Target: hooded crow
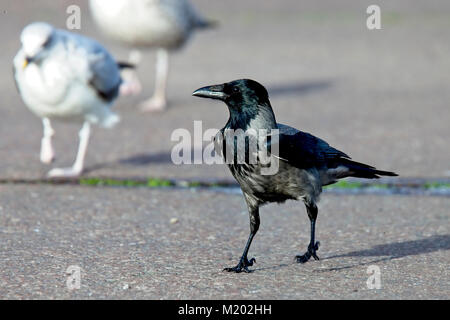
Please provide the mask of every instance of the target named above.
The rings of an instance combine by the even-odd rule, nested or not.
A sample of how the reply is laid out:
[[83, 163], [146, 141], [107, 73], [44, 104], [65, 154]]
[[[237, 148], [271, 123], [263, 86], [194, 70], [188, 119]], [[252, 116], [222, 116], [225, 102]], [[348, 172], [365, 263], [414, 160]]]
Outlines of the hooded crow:
[[[378, 170], [371, 166], [354, 161], [346, 154], [332, 147], [324, 141], [312, 135], [282, 124], [277, 123], [272, 109], [267, 90], [262, 85], [255, 81], [247, 79], [242, 79], [219, 85], [208, 86], [194, 91], [193, 96], [215, 99], [225, 102], [228, 107], [230, 116], [228, 121], [215, 140], [216, 151], [226, 158], [231, 173], [241, 186], [248, 208], [250, 219], [250, 235], [242, 256], [237, 266], [224, 269], [229, 272], [250, 272], [248, 267], [253, 265], [255, 258], [248, 260], [248, 252], [253, 239], [260, 226], [259, 206], [273, 202], [281, 203], [287, 200], [302, 200], [305, 204], [311, 227], [310, 242], [305, 254], [296, 256], [296, 262], [305, 263], [312, 257], [319, 261], [317, 254], [319, 243], [315, 241], [315, 227], [318, 211], [316, 204], [323, 187], [334, 183], [341, 178], [352, 177], [372, 179], [376, 179], [382, 176], [397, 176], [396, 173]], [[250, 162], [248, 140], [243, 144], [235, 143], [241, 133], [247, 137], [261, 131], [271, 131], [264, 144], [265, 148], [272, 151], [278, 148], [278, 153], [270, 152], [269, 157], [278, 160], [278, 170], [272, 174], [262, 174], [262, 169], [267, 167], [267, 162], [262, 162], [258, 156], [255, 161]], [[231, 147], [233, 155], [238, 155], [244, 151], [246, 156], [244, 161], [238, 162], [234, 156], [229, 163], [226, 150]], [[227, 136], [227, 131], [233, 131], [234, 135], [231, 143], [228, 139], [218, 140], [219, 136], [223, 137]]]

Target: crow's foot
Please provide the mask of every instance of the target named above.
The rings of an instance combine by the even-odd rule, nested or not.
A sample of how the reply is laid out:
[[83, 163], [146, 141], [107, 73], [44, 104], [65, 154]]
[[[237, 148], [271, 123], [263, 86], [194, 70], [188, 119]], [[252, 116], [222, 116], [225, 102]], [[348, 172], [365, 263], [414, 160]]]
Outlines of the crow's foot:
[[316, 260], [319, 260], [319, 257], [318, 257], [316, 252], [318, 251], [320, 244], [320, 242], [316, 242], [315, 244], [311, 243], [308, 247], [308, 248], [307, 252], [303, 255], [297, 255], [295, 258], [295, 260], [299, 263], [305, 263], [310, 260], [311, 256], [312, 257]]
[[223, 271], [239, 273], [243, 272], [248, 273], [254, 272], [253, 271], [248, 269], [249, 266], [253, 266], [254, 263], [256, 263], [256, 259], [254, 258], [250, 259], [250, 262], [246, 257], [242, 257], [240, 260], [239, 264], [235, 267], [231, 268], [225, 268]]

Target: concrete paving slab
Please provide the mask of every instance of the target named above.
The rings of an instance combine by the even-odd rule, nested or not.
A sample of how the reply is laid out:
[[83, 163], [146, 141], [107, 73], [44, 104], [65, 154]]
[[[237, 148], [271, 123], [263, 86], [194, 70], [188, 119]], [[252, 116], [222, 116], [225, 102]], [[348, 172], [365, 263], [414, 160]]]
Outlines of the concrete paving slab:
[[[450, 199], [445, 197], [367, 196], [324, 195], [320, 204], [317, 235], [322, 244], [319, 251], [320, 260], [301, 265], [293, 262], [294, 255], [304, 252], [309, 239], [309, 224], [303, 204], [296, 202], [264, 207], [261, 211], [262, 226], [249, 253], [258, 260], [253, 274], [228, 274], [221, 271], [224, 267], [235, 266], [248, 236], [248, 217], [242, 196], [205, 190], [125, 188], [103, 188], [59, 186], [0, 185], [0, 298], [9, 299], [321, 299], [449, 299], [450, 254], [449, 215]], [[81, 289], [70, 291], [66, 285], [66, 270], [71, 266], [81, 267]], [[381, 277], [381, 289], [369, 290], [367, 283], [369, 266], [378, 266]]]

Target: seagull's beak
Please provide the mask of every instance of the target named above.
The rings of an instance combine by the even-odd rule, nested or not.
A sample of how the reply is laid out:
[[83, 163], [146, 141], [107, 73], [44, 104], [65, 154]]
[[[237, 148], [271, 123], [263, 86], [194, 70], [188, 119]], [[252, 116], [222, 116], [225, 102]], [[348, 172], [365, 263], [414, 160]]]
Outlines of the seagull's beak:
[[212, 85], [214, 86], [209, 86], [201, 88], [197, 90], [193, 93], [193, 96], [205, 98], [215, 99], [224, 101], [228, 96], [227, 94], [223, 92], [224, 88], [224, 85]]
[[28, 57], [27, 56], [24, 60], [22, 67], [24, 70], [32, 61], [32, 59]]

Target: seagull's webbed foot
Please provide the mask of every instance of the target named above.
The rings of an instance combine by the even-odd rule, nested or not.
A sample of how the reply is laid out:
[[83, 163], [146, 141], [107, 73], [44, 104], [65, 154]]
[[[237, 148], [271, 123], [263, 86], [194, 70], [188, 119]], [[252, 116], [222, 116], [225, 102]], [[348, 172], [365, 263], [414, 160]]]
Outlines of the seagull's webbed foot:
[[295, 260], [299, 263], [305, 263], [310, 260], [311, 256], [312, 257], [316, 260], [319, 260], [319, 257], [318, 257], [316, 252], [318, 251], [320, 244], [320, 242], [315, 242], [317, 243], [311, 243], [309, 244], [307, 252], [303, 255], [297, 255], [295, 258]]
[[72, 168], [55, 168], [48, 172], [47, 176], [50, 178], [72, 178], [79, 177], [83, 171], [76, 168], [70, 167]]
[[250, 262], [247, 257], [242, 257], [240, 260], [240, 261], [236, 267], [230, 268], [225, 268], [223, 271], [239, 273], [243, 272], [248, 273], [254, 272], [253, 271], [248, 269], [249, 266], [253, 266], [254, 263], [256, 263], [256, 259], [254, 258], [250, 259]]
[[165, 110], [167, 105], [167, 102], [165, 98], [157, 97], [159, 96], [154, 96], [148, 100], [143, 102], [139, 105], [139, 108], [141, 112], [160, 112]]

